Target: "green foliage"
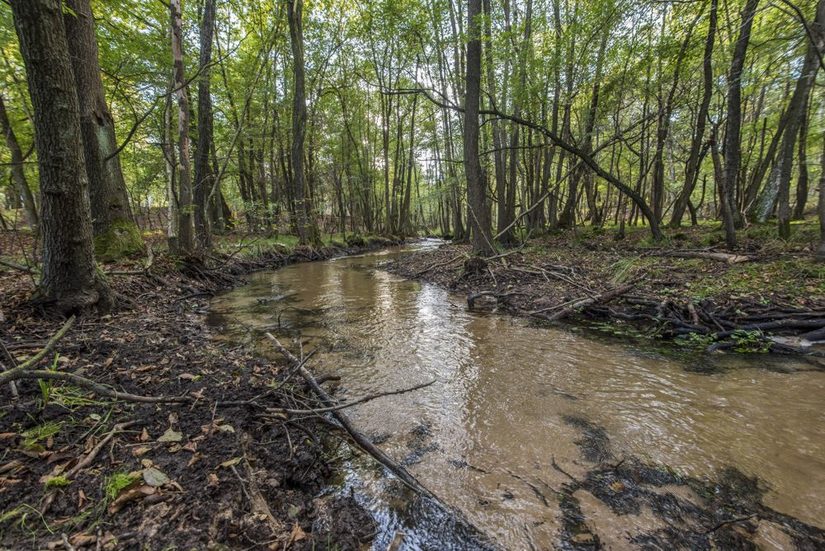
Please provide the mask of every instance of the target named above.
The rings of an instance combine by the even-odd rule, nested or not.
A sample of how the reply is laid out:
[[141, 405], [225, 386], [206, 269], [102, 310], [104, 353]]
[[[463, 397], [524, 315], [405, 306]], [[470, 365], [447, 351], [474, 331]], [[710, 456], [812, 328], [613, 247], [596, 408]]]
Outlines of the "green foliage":
[[29, 449], [36, 447], [40, 442], [47, 439], [52, 436], [56, 435], [61, 429], [61, 423], [50, 421], [31, 428], [22, 433], [23, 441], [23, 447]]
[[65, 487], [70, 485], [72, 481], [65, 476], [60, 475], [47, 478], [44, 484], [46, 488], [56, 488]]
[[765, 353], [769, 352], [771, 343], [765, 337], [761, 331], [736, 330], [731, 336], [731, 339], [735, 345], [734, 350], [740, 353]]
[[106, 482], [104, 489], [105, 495], [108, 500], [114, 500], [122, 491], [130, 486], [139, 480], [141, 476], [123, 472], [118, 472], [111, 475]]
[[694, 332], [686, 335], [682, 335], [676, 338], [674, 341], [677, 346], [684, 347], [693, 350], [705, 350], [715, 341], [715, 337], [712, 335]]
[[96, 258], [102, 261], [112, 261], [144, 251], [144, 245], [142, 236], [140, 230], [136, 224], [125, 220], [121, 220], [112, 224], [107, 232], [101, 235], [95, 237], [94, 243]]

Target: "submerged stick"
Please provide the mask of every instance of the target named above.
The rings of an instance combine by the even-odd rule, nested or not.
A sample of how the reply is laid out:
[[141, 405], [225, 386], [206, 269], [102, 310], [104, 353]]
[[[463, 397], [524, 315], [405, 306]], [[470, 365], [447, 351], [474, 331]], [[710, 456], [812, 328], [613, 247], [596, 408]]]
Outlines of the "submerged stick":
[[[439, 499], [404, 468], [388, 456], [359, 431], [355, 428], [347, 416], [341, 411], [332, 409], [330, 412], [346, 431], [357, 445], [388, 469], [407, 486], [417, 493], [441, 503]], [[332, 407], [336, 405], [333, 399], [317, 382], [310, 372], [302, 365], [300, 360], [290, 352], [271, 334], [267, 332], [266, 336], [280, 353], [294, 366], [298, 366], [298, 372], [308, 384], [312, 390], [321, 400], [325, 407]]]

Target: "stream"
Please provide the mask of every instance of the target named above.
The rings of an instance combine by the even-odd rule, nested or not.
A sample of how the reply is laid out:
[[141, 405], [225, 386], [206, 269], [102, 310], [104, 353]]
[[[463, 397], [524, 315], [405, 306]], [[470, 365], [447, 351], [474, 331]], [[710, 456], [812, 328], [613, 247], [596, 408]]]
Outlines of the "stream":
[[[426, 283], [405, 280], [380, 269], [383, 262], [439, 243], [425, 240], [410, 247], [361, 256], [294, 265], [249, 276], [249, 284], [213, 299], [208, 323], [220, 339], [260, 343], [262, 331], [270, 331], [294, 351], [318, 349], [308, 366], [313, 373], [341, 376], [336, 398], [345, 400], [437, 380], [435, 384], [411, 393], [380, 398], [346, 410], [354, 423], [445, 502], [457, 509], [496, 544], [506, 549], [557, 548], [565, 520], [557, 491], [572, 478], [581, 479], [600, 462], [619, 462], [629, 458], [661, 466], [682, 476], [709, 479], [730, 466], [762, 482], [764, 506], [825, 530], [825, 372], [812, 370], [807, 364], [764, 356], [698, 355], [691, 362], [645, 347], [570, 329], [539, 327], [524, 319], [492, 313], [467, 312], [465, 298]], [[380, 527], [373, 548], [383, 550], [396, 538], [401, 549], [474, 548], [481, 546], [472, 530], [459, 529], [431, 507], [416, 504], [408, 492], [366, 457], [350, 453], [342, 459], [347, 467], [341, 491], [351, 491], [372, 512]], [[646, 507], [632, 514], [620, 514], [582, 489], [574, 494], [589, 528], [607, 548], [628, 548], [628, 538], [662, 528], [665, 522]], [[788, 546], [787, 535], [767, 525], [756, 537], [768, 549]], [[668, 489], [687, 501], [697, 498], [687, 486]]]

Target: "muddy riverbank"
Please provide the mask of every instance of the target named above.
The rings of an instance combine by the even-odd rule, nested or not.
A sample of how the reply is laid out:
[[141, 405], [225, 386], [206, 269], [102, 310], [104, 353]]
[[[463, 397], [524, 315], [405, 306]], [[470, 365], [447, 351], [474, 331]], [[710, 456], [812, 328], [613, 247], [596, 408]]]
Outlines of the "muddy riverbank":
[[[204, 323], [208, 297], [245, 281], [244, 276], [254, 271], [373, 250], [393, 243], [378, 239], [346, 248], [259, 250], [254, 256], [216, 255], [208, 265], [177, 264], [168, 257], [158, 256], [147, 271], [142, 262], [105, 267], [121, 305], [111, 316], [81, 318], [58, 344], [44, 366], [86, 377], [117, 390], [144, 396], [186, 396], [193, 404], [144, 404], [109, 400], [64, 383], [17, 382], [17, 400], [4, 388], [0, 424], [0, 547], [12, 549], [119, 549], [206, 548], [217, 545], [235, 549], [262, 548], [319, 549], [335, 541], [339, 549], [355, 549], [372, 540], [375, 530], [371, 516], [351, 498], [321, 492], [336, 475], [329, 448], [327, 427], [316, 419], [293, 420], [268, 418], [253, 407], [240, 404], [272, 389], [283, 375], [283, 363], [255, 355], [249, 348], [214, 340]], [[24, 273], [0, 272], [0, 339], [18, 362], [41, 349], [64, 321], [47, 318], [27, 301], [33, 283]], [[300, 385], [292, 385], [267, 396], [267, 405], [276, 408], [314, 401]], [[228, 401], [240, 403], [227, 408], [215, 404]]]
[[809, 253], [795, 249], [784, 250], [753, 248], [730, 254], [707, 244], [708, 230], [692, 229], [680, 234], [684, 240], [652, 245], [637, 238], [618, 243], [611, 235], [588, 233], [585, 229], [576, 240], [565, 234], [537, 238], [486, 259], [474, 258], [466, 244], [451, 244], [398, 258], [385, 268], [404, 277], [431, 282], [467, 296], [470, 308], [500, 311], [543, 321], [561, 321], [593, 328], [622, 338], [673, 343], [685, 351], [797, 354], [808, 356], [812, 368], [825, 367], [825, 348], [817, 344], [825, 341], [825, 265], [813, 261]]

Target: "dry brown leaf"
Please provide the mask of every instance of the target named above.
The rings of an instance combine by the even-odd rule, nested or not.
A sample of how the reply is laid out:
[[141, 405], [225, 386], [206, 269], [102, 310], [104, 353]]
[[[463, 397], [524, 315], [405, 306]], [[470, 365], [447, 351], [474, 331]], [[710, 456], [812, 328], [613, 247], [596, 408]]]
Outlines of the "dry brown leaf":
[[122, 492], [109, 506], [107, 511], [111, 514], [115, 514], [132, 501], [143, 499], [148, 496], [155, 494], [156, 489], [147, 485], [142, 485]]
[[151, 448], [147, 446], [142, 446], [132, 449], [132, 453], [135, 457], [139, 457], [151, 451]]
[[306, 534], [303, 530], [298, 523], [294, 523], [289, 539], [286, 545], [287, 548], [296, 542], [301, 541], [307, 538]]

